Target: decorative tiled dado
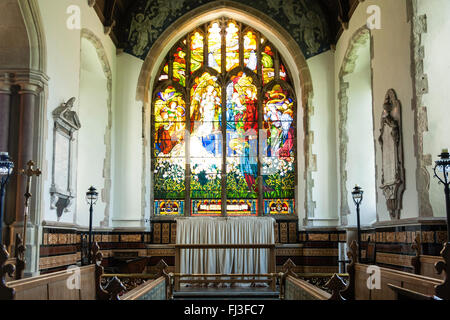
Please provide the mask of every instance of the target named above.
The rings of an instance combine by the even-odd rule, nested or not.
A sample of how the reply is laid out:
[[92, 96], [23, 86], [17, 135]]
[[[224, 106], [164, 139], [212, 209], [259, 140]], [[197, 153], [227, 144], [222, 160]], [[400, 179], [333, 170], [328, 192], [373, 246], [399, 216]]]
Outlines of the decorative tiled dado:
[[[81, 261], [81, 242], [82, 236], [87, 238], [87, 231], [77, 232], [73, 230], [68, 230], [52, 228], [43, 228], [42, 239], [40, 250], [40, 270], [44, 273], [54, 270], [63, 268]], [[145, 243], [150, 243], [151, 237], [150, 233], [137, 232], [133, 233], [129, 232], [125, 233], [113, 232], [115, 233], [103, 232], [99, 232], [93, 231], [93, 241], [99, 242], [105, 260], [113, 255], [112, 251], [123, 250], [140, 250], [139, 248], [145, 247]], [[145, 255], [146, 252], [139, 251]]]
[[39, 270], [55, 268], [65, 266], [73, 265], [77, 264], [78, 258], [77, 254], [70, 254], [68, 255], [63, 255], [59, 256], [47, 257], [40, 258], [39, 265]]
[[320, 248], [288, 248], [280, 247], [276, 249], [276, 255], [279, 256], [313, 256], [311, 257], [318, 256], [326, 256], [330, 257], [334, 256], [338, 256], [338, 249]]
[[142, 242], [142, 235], [140, 234], [121, 234], [120, 237], [120, 242]]
[[415, 252], [412, 248], [412, 244], [418, 235], [420, 236], [421, 246], [421, 255], [438, 256], [442, 249], [442, 245], [446, 240], [446, 226], [443, 224], [433, 224], [429, 225], [423, 224], [412, 225], [385, 227], [381, 227], [370, 230], [363, 230], [361, 237], [363, 251], [367, 246], [367, 242], [375, 243], [375, 257], [376, 263], [384, 266], [411, 272], [413, 268], [411, 264], [411, 256], [415, 256]]
[[176, 243], [177, 233], [176, 227], [176, 223], [172, 223], [170, 227], [171, 231], [171, 241], [169, 241], [173, 244]]
[[385, 264], [397, 266], [401, 266], [405, 267], [407, 266], [411, 266], [411, 262], [412, 256], [407, 255], [403, 255], [386, 253], [380, 253], [382, 252], [376, 254], [376, 263], [383, 264]]
[[330, 238], [329, 234], [308, 234], [308, 240], [311, 241], [329, 241], [330, 239]]
[[165, 244], [169, 244], [170, 242], [170, 223], [163, 223], [162, 226], [162, 243]]

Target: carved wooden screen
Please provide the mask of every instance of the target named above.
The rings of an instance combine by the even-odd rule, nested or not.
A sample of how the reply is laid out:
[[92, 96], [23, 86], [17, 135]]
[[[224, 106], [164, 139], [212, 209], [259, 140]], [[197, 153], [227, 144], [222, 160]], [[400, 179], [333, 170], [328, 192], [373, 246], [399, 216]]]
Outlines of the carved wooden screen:
[[295, 215], [296, 159], [296, 101], [287, 69], [276, 49], [258, 32], [238, 22], [223, 18], [211, 22], [196, 29], [181, 39], [171, 50], [163, 63], [153, 94], [152, 125], [152, 148], [153, 200], [155, 216], [226, 216]]

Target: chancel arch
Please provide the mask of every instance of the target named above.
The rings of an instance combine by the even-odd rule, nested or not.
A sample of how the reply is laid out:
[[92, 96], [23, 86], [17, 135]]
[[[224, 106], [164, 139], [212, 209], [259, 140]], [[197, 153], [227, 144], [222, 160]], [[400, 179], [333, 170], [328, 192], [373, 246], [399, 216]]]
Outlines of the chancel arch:
[[[142, 101], [145, 115], [143, 125], [144, 143], [143, 141], [145, 159], [143, 166], [144, 175], [142, 179], [147, 185], [151, 175], [151, 157], [153, 126], [151, 119], [155, 94], [154, 89], [158, 84], [161, 70], [164, 70], [165, 65], [164, 61], [172, 48], [181, 42], [182, 38], [198, 29], [201, 25], [206, 25], [219, 19], [230, 19], [263, 35], [264, 39], [274, 47], [278, 53], [277, 61], [283, 61], [281, 68], [289, 70], [290, 85], [292, 92], [292, 97], [296, 103], [296, 113], [294, 121], [296, 125], [296, 138], [295, 149], [298, 150], [297, 159], [296, 189], [294, 192], [297, 198], [295, 202], [296, 210], [296, 215], [306, 214], [313, 215], [313, 209], [310, 189], [313, 185], [310, 173], [304, 173], [310, 170], [309, 160], [312, 156], [308, 135], [312, 133], [308, 130], [309, 122], [306, 116], [313, 95], [310, 73], [304, 56], [297, 44], [287, 32], [269, 17], [254, 9], [241, 4], [225, 1], [217, 1], [192, 10], [189, 15], [181, 17], [156, 40], [150, 50], [142, 68], [137, 89], [137, 100]], [[142, 196], [147, 205], [143, 208], [143, 217], [150, 214], [149, 199], [151, 198], [152, 188], [144, 188]], [[235, 57], [240, 63], [240, 67], [245, 67], [245, 62], [241, 56]], [[198, 33], [206, 38], [207, 30]], [[210, 75], [218, 71], [211, 68]], [[262, 76], [256, 72], [252, 78]], [[262, 104], [264, 99], [262, 94], [259, 100]], [[226, 95], [226, 87], [221, 94]], [[222, 85], [225, 80], [219, 77]], [[223, 47], [226, 51], [226, 41]], [[154, 187], [154, 180], [150, 183]], [[260, 88], [261, 93], [265, 88]], [[262, 47], [261, 42], [257, 46]]]
[[366, 189], [363, 207], [364, 214], [361, 218], [361, 224], [370, 224], [376, 220], [376, 190], [374, 129], [372, 74], [372, 59], [373, 45], [370, 31], [366, 26], [356, 32], [351, 39], [340, 71], [339, 78], [340, 89], [339, 94], [339, 126], [340, 160], [341, 208], [341, 219], [344, 224], [356, 225], [356, 216], [351, 193], [356, 184]]

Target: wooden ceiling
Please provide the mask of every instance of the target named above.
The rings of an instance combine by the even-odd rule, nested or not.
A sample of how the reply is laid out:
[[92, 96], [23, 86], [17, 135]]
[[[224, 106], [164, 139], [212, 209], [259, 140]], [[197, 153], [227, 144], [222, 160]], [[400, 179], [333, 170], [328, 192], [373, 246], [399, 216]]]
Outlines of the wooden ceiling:
[[[123, 30], [127, 27], [127, 19], [129, 10], [132, 8], [136, 1], [137, 0], [89, 0], [90, 3], [94, 8], [100, 20], [105, 27], [105, 33], [109, 33], [117, 48], [123, 48], [125, 44], [124, 34]], [[328, 21], [331, 46], [334, 46], [337, 42], [344, 29], [348, 27], [348, 23], [356, 8], [360, 2], [360, 0], [317, 0], [321, 7]]]

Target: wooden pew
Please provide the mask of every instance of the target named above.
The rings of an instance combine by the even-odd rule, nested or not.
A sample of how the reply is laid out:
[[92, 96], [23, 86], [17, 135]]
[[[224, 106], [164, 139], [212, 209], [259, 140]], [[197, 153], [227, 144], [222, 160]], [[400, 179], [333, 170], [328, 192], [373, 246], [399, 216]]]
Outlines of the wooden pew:
[[284, 273], [280, 273], [280, 298], [284, 300], [333, 300], [342, 301], [346, 299], [340, 294], [347, 286], [343, 280], [335, 273], [325, 286], [332, 292], [331, 294], [312, 284], [304, 280], [298, 278], [298, 275], [293, 272], [295, 265], [290, 259], [283, 265]]
[[95, 258], [95, 264], [72, 269], [71, 270], [61, 271], [29, 278], [6, 282], [6, 275], [12, 277], [15, 270], [15, 266], [8, 263], [9, 255], [4, 246], [0, 246], [0, 300], [97, 300], [113, 300], [125, 289], [118, 279], [113, 277], [104, 289], [100, 280], [103, 273], [103, 267], [100, 265], [102, 256], [97, 243], [93, 244], [93, 255]]
[[160, 277], [153, 281], [149, 281], [144, 283], [136, 288], [128, 292], [119, 298], [122, 300], [167, 300], [166, 280], [165, 277]]
[[425, 301], [438, 300], [443, 300], [435, 296], [430, 296], [426, 295], [410, 290], [390, 284], [388, 284], [389, 288], [395, 293], [396, 299], [394, 300], [421, 300]]
[[[392, 269], [367, 265], [359, 263], [352, 263], [348, 271], [350, 276], [349, 284], [346, 291], [342, 293], [345, 298], [359, 300], [395, 300], [399, 299], [403, 300], [407, 299], [412, 300], [434, 300], [439, 299], [450, 300], [450, 243], [446, 243], [441, 253], [443, 260], [436, 262], [435, 267], [439, 275], [445, 272], [445, 281], [438, 279]], [[351, 250], [348, 254], [358, 259], [357, 254], [357, 245], [355, 241], [351, 244]], [[376, 278], [371, 276], [375, 270], [379, 271], [379, 284]], [[420, 260], [412, 260], [415, 265], [415, 271], [419, 272], [418, 268]], [[376, 281], [371, 286], [367, 283], [372, 280]], [[416, 256], [420, 258], [420, 251]]]
[[[61, 271], [35, 277], [12, 281], [7, 283], [8, 287], [15, 291], [15, 300], [95, 300], [96, 295], [95, 286], [95, 265], [90, 265], [79, 268], [76, 273], [68, 271]], [[75, 280], [71, 280], [76, 276], [80, 276], [79, 287]]]
[[135, 278], [145, 282], [127, 292], [121, 296], [117, 297], [117, 300], [167, 300], [172, 298], [171, 281], [168, 271], [168, 266], [164, 260], [160, 260], [156, 267], [158, 274], [127, 274], [119, 275], [121, 274], [114, 275], [104, 274], [103, 278], [116, 277], [121, 278], [126, 287], [127, 285], [127, 279], [129, 280]]

